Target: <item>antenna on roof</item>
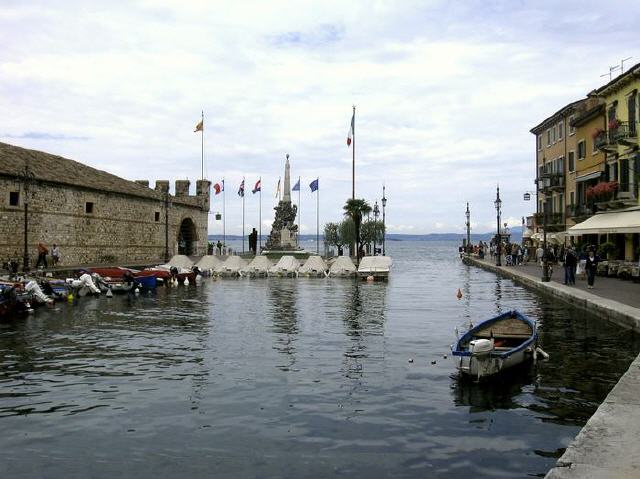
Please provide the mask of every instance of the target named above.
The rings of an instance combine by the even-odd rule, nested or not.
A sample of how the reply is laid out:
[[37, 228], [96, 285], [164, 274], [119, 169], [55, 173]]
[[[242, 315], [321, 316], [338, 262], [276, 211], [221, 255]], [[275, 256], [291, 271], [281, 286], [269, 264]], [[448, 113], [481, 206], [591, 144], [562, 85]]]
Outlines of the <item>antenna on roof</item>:
[[628, 61], [629, 60], [634, 57], [628, 57], [626, 58], [621, 60], [620, 65], [621, 73], [624, 73], [624, 62]]
[[620, 65], [616, 65], [614, 66], [609, 66], [609, 72], [606, 74], [600, 75], [600, 77], [610, 76], [609, 77], [610, 82], [612, 79], [612, 74], [613, 72], [621, 67]]

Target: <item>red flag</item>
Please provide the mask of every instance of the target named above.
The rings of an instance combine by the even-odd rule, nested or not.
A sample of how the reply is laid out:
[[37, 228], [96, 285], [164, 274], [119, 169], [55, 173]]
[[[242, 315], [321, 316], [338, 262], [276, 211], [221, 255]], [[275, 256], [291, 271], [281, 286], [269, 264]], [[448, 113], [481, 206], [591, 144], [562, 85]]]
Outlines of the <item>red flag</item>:
[[350, 128], [348, 134], [347, 141], [347, 145], [349, 148], [352, 142], [352, 137], [354, 129], [355, 113], [355, 109], [352, 118]]

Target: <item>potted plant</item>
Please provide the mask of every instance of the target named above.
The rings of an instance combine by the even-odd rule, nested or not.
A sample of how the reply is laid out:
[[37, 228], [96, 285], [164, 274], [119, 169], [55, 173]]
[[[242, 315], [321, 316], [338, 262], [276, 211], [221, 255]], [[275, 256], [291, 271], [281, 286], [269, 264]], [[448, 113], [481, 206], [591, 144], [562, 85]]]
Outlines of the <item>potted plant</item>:
[[616, 118], [614, 118], [610, 120], [608, 124], [608, 128], [611, 130], [616, 130], [620, 125], [620, 121]]
[[598, 136], [600, 136], [603, 132], [604, 134], [604, 130], [600, 128], [597, 128], [593, 130], [592, 135], [591, 135], [593, 140], [596, 140]]
[[613, 259], [612, 257], [613, 255], [616, 251], [616, 246], [614, 243], [610, 242], [606, 242], [601, 244], [598, 246], [598, 253], [601, 257], [605, 257], [607, 259]]

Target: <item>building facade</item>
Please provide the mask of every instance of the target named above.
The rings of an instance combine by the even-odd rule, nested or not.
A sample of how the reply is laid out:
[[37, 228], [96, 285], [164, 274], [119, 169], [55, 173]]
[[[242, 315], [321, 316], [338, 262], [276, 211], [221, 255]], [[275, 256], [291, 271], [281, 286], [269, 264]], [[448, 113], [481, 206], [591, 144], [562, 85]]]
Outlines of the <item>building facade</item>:
[[0, 143], [0, 260], [17, 259], [22, 263], [26, 252], [28, 262], [32, 267], [37, 256], [37, 245], [41, 242], [51, 248], [54, 243], [60, 248], [62, 263], [67, 265], [92, 264], [138, 264], [163, 261], [175, 254], [199, 255], [206, 254], [210, 200], [210, 183], [206, 180], [197, 181], [195, 197], [189, 194], [190, 181], [186, 180], [175, 181], [175, 195], [169, 195], [169, 181], [156, 181], [154, 189], [149, 188], [149, 181], [132, 182], [68, 159], [42, 152]]

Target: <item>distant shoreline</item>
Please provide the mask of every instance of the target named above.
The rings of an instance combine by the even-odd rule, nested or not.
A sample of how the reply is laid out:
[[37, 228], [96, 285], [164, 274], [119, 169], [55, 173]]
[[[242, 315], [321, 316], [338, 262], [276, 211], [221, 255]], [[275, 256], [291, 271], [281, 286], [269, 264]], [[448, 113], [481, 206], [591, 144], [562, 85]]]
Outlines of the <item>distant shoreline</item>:
[[[385, 241], [456, 241], [462, 243], [466, 238], [466, 234], [456, 233], [434, 233], [425, 235], [411, 234], [388, 234]], [[474, 243], [481, 241], [489, 242], [496, 233], [490, 232], [482, 234], [471, 234], [471, 242]], [[300, 235], [300, 241], [316, 241], [316, 234]], [[515, 242], [520, 242], [522, 238], [520, 231], [512, 231], [511, 239]], [[209, 241], [214, 241], [223, 240], [223, 235], [208, 235]], [[242, 236], [238, 235], [226, 235], [226, 240], [242, 240]], [[267, 235], [262, 235], [263, 242], [267, 239]], [[323, 237], [321, 234], [320, 241], [323, 241]]]

